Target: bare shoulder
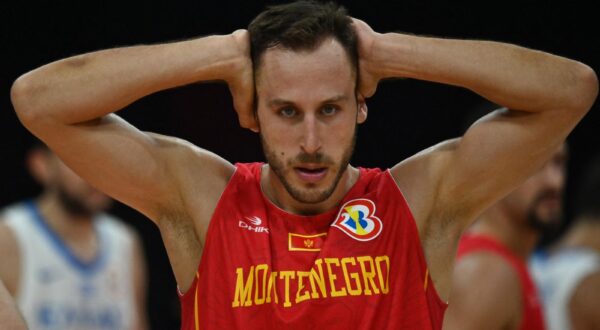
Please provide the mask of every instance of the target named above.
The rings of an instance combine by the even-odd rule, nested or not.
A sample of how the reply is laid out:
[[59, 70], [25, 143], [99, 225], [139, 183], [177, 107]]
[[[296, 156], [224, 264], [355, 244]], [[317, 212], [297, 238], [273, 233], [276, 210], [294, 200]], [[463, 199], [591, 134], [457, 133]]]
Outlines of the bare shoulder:
[[4, 282], [11, 295], [15, 295], [19, 282], [21, 264], [19, 247], [16, 236], [11, 228], [0, 218], [0, 261], [0, 280]]
[[418, 153], [406, 159], [393, 167], [390, 171], [396, 183], [399, 187], [407, 201], [420, 232], [421, 233], [425, 232], [428, 224], [428, 220], [432, 217], [437, 196], [438, 186], [446, 164], [448, 159], [456, 148], [461, 138], [456, 138], [441, 142]]
[[7, 257], [9, 260], [11, 255], [16, 254], [15, 251], [19, 248], [16, 236], [13, 230], [10, 226], [5, 223], [4, 219], [0, 218], [0, 256], [2, 256], [2, 263], [0, 263], [1, 267], [6, 265]]
[[577, 287], [569, 303], [570, 314], [574, 329], [598, 329], [600, 326], [600, 314], [598, 314], [598, 306], [600, 306], [600, 271], [596, 271], [596, 272], [584, 278]]
[[190, 142], [177, 138], [152, 133], [148, 134], [165, 154], [161, 157], [169, 159], [167, 169], [170, 173], [169, 177], [173, 179], [175, 184], [178, 188], [178, 198], [180, 205], [166, 213], [158, 222], [161, 231], [171, 231], [175, 229], [179, 232], [187, 231], [193, 227], [201, 243], [206, 235], [209, 222], [221, 196], [236, 169], [231, 163], [219, 156], [207, 150], [198, 147]]
[[[3, 248], [12, 246], [13, 244], [16, 245], [16, 238], [13, 231], [6, 222], [4, 218], [0, 217], [0, 248]], [[0, 253], [4, 252], [3, 249], [0, 249]]]
[[[219, 156], [207, 150], [200, 148], [189, 142], [178, 138], [152, 133], [146, 133], [153, 139], [165, 158], [169, 159], [167, 168], [179, 189], [179, 194], [183, 204], [182, 209], [177, 213], [188, 213], [189, 202], [194, 201], [194, 205], [200, 204], [206, 209], [211, 209], [212, 201], [219, 198], [236, 168], [231, 163]], [[198, 201], [204, 201], [199, 204]]]
[[185, 140], [171, 136], [167, 136], [155, 133], [146, 132], [153, 140], [155, 144], [162, 152], [177, 158], [175, 162], [171, 162], [173, 169], [192, 169], [199, 165], [203, 166], [206, 176], [227, 181], [235, 169], [232, 164], [221, 157], [207, 150], [201, 148]]
[[0, 327], [3, 329], [9, 329], [16, 330], [27, 329], [24, 321], [18, 310], [10, 293], [6, 289], [3, 283], [0, 279]]
[[479, 251], [468, 254], [459, 259], [456, 263], [453, 282], [461, 284], [461, 282], [482, 288], [487, 287], [491, 290], [497, 290], [498, 295], [503, 295], [501, 291], [508, 292], [513, 291], [520, 292], [520, 287], [518, 273], [506, 259], [494, 253], [483, 251]]
[[445, 329], [497, 329], [514, 328], [520, 318], [521, 302], [521, 290], [517, 272], [502, 257], [488, 252], [476, 252], [463, 257], [457, 263], [454, 271], [448, 309], [445, 318]]
[[394, 166], [390, 171], [395, 181], [405, 198], [409, 206], [419, 233], [419, 237], [425, 254], [432, 279], [440, 296], [444, 299], [448, 297], [451, 284], [451, 278], [454, 257], [458, 240], [463, 228], [459, 226], [460, 221], [454, 221], [456, 216], [450, 208], [440, 207], [439, 186], [447, 166], [446, 165], [460, 140], [458, 138], [444, 141], [424, 150]]
[[[170, 260], [179, 288], [185, 291], [191, 284], [197, 269], [206, 235], [210, 221], [220, 198], [235, 170], [233, 165], [219, 156], [182, 139], [151, 133], [145, 133], [151, 141], [153, 152], [157, 153], [165, 173], [160, 176], [169, 180], [170, 194], [168, 202], [161, 204], [167, 206], [159, 210], [155, 220], [159, 230]], [[139, 248], [136, 253], [141, 252]], [[135, 259], [141, 261], [139, 257]]]

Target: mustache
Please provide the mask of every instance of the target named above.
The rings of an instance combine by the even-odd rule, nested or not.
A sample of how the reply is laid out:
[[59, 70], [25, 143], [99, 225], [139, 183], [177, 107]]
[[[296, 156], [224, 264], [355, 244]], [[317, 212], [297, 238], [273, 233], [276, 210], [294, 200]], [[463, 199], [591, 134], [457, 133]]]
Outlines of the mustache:
[[562, 200], [562, 195], [558, 190], [554, 189], [545, 189], [537, 195], [535, 199], [533, 204], [536, 205], [547, 199], [555, 199]]
[[294, 161], [297, 163], [310, 163], [317, 164], [330, 165], [334, 164], [334, 162], [330, 157], [319, 152], [317, 153], [308, 153], [302, 152], [295, 157], [294, 156]]

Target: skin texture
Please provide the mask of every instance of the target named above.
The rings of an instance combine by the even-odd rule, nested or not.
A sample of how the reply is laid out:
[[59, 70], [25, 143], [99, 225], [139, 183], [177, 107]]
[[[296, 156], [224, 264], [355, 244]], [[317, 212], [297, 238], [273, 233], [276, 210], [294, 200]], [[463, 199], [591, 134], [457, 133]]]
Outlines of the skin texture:
[[23, 330], [27, 329], [26, 325], [22, 317], [19, 313], [17, 308], [10, 294], [6, 289], [3, 283], [0, 280], [0, 327], [3, 329], [19, 330]]
[[455, 267], [453, 284], [450, 296], [449, 306], [444, 316], [443, 329], [518, 329], [521, 319], [522, 300], [520, 283], [517, 274], [505, 260], [497, 255], [485, 252], [477, 252], [464, 257]]
[[572, 325], [574, 330], [585, 330], [598, 329], [600, 326], [600, 318], [598, 315], [597, 307], [600, 306], [600, 280], [600, 271], [588, 276], [580, 282], [569, 304], [569, 309]]
[[[507, 193], [544, 163], [591, 106], [597, 94], [597, 80], [594, 72], [583, 64], [563, 58], [511, 45], [492, 42], [426, 38], [393, 33], [378, 34], [362, 21], [353, 21], [359, 40], [360, 78], [357, 95], [353, 93], [350, 82], [332, 81], [329, 69], [349, 78], [353, 69], [335, 66], [322, 70], [321, 60], [329, 61], [336, 56], [339, 45], [327, 39], [313, 51], [295, 53], [274, 48], [265, 52], [256, 85], [257, 100], [251, 99], [255, 92], [247, 31], [239, 30], [229, 35], [208, 37], [167, 44], [110, 49], [68, 58], [41, 67], [20, 77], [13, 85], [11, 95], [16, 112], [25, 126], [45, 142], [76, 172], [99, 189], [143, 213], [159, 226], [178, 284], [183, 292], [190, 287], [199, 262], [206, 231], [217, 202], [234, 170], [232, 164], [218, 156], [179, 139], [142, 132], [112, 113], [140, 98], [157, 91], [198, 81], [223, 80], [229, 85], [242, 126], [261, 132], [271, 151], [284, 162], [279, 178], [270, 166], [264, 169], [261, 183], [268, 198], [292, 213], [317, 213], [336, 205], [356, 180], [356, 169], [348, 165], [330, 196], [321, 201], [320, 192], [331, 187], [357, 125], [365, 119], [367, 110], [361, 98], [372, 96], [381, 78], [406, 77], [462, 86], [512, 110], [494, 113], [474, 126], [461, 138], [441, 143], [400, 163], [390, 171], [406, 197], [414, 215], [434, 282], [442, 297], [447, 298], [450, 286], [451, 261], [459, 235], [478, 214]], [[289, 169], [297, 165], [310, 166], [314, 159], [307, 162], [298, 156], [303, 153], [315, 155], [320, 151], [331, 160], [326, 176], [312, 188]], [[294, 120], [282, 119], [268, 102], [277, 98], [293, 105], [300, 115]], [[294, 199], [281, 182], [286, 180], [314, 203]], [[338, 104], [340, 111], [331, 116], [324, 116], [328, 103]], [[271, 70], [280, 70], [282, 84], [270, 81]], [[294, 65], [303, 62], [303, 70], [287, 71], [281, 64]], [[258, 117], [254, 116], [252, 104], [258, 102]], [[305, 84], [301, 78], [308, 78], [313, 84]], [[331, 97], [345, 96], [331, 103]]]
[[[262, 70], [257, 76], [258, 114], [263, 144], [269, 165], [269, 175], [263, 182], [264, 192], [282, 208], [299, 214], [320, 213], [332, 208], [345, 192], [346, 182], [351, 185], [356, 179], [356, 170], [346, 171], [353, 148], [357, 122], [362, 123], [366, 118], [366, 108], [360, 108], [355, 92], [355, 76], [340, 44], [331, 39], [314, 52], [295, 53], [289, 50], [273, 49], [264, 54]], [[323, 169], [325, 177], [316, 182], [305, 182], [299, 173], [303, 169]]]
[[[495, 254], [486, 252], [475, 252], [461, 257], [455, 266], [449, 302], [444, 321], [444, 329], [520, 329], [523, 309], [523, 295], [518, 274], [512, 266], [504, 259]], [[468, 232], [491, 237], [501, 243], [525, 261], [533, 251], [541, 233], [539, 225], [532, 225], [530, 220], [532, 216], [536, 218], [535, 222], [548, 226], [552, 224], [557, 225], [562, 213], [562, 197], [565, 181], [566, 144], [555, 149], [551, 158], [534, 174], [507, 196], [484, 212]]]
[[555, 228], [560, 225], [560, 221], [562, 214], [562, 202], [566, 178], [566, 163], [568, 155], [566, 144], [558, 148], [549, 161], [543, 165], [541, 169], [528, 178], [524, 183], [499, 202], [506, 211], [511, 213], [511, 217], [517, 218], [520, 224], [525, 228], [532, 226], [536, 229], [542, 230]]
[[[29, 153], [27, 159], [27, 164], [31, 174], [45, 188], [42, 194], [36, 201], [38, 208], [50, 227], [55, 231], [74, 255], [84, 262], [93, 261], [98, 252], [98, 242], [93, 225], [92, 216], [108, 208], [111, 203], [109, 197], [92, 187], [77, 175], [49, 150], [41, 147], [32, 149]], [[21, 255], [17, 240], [11, 228], [3, 223], [0, 218], [0, 259], [4, 262], [0, 263], [0, 280], [4, 281], [9, 293], [14, 297], [18, 297], [20, 285], [21, 271]], [[145, 310], [146, 298], [146, 270], [145, 259], [141, 246], [141, 242], [135, 233], [130, 231], [134, 238], [133, 269], [132, 279], [135, 284], [135, 324], [133, 329], [147, 329], [147, 318]]]

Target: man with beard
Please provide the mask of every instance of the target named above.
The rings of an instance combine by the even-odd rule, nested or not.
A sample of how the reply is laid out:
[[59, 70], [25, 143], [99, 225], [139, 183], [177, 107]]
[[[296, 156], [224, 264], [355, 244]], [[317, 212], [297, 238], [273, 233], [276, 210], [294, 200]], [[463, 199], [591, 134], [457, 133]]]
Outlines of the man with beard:
[[[23, 124], [54, 149], [74, 170], [102, 190], [147, 215], [159, 226], [181, 293], [183, 329], [312, 329], [316, 328], [395, 329], [439, 329], [449, 290], [453, 252], [461, 232], [476, 216], [544, 163], [588, 110], [597, 95], [597, 78], [589, 66], [564, 58], [503, 43], [420, 37], [406, 34], [374, 32], [365, 22], [351, 19], [340, 6], [302, 1], [270, 8], [255, 18], [246, 30], [166, 44], [129, 47], [99, 51], [54, 62], [22, 76], [12, 85], [12, 102]], [[385, 171], [353, 167], [348, 163], [353, 151], [357, 125], [367, 120], [365, 97], [373, 96], [379, 80], [392, 77], [409, 77], [465, 87], [513, 110], [496, 111], [473, 127], [463, 137], [441, 143]], [[260, 133], [267, 163], [233, 164], [212, 153], [175, 138], [142, 132], [112, 113], [148, 94], [186, 84], [220, 79], [228, 83], [241, 124]]]
[[550, 248], [547, 254], [537, 254], [532, 264], [534, 277], [542, 294], [544, 304], [545, 318], [549, 329], [556, 330], [600, 329], [600, 314], [597, 310], [600, 306], [600, 156], [596, 156], [588, 165], [587, 169], [581, 177], [574, 210], [574, 218], [568, 230], [558, 242]]
[[444, 329], [512, 329], [533, 330], [544, 329], [541, 300], [538, 296], [534, 283], [527, 269], [527, 261], [544, 231], [553, 231], [560, 223], [562, 212], [562, 197], [565, 180], [565, 167], [567, 148], [563, 145], [554, 151], [552, 158], [520, 186], [504, 198], [484, 212], [475, 223], [462, 237], [459, 243], [448, 310], [445, 316]]
[[31, 329], [145, 329], [145, 265], [140, 243], [133, 231], [120, 221], [102, 212], [110, 206], [111, 201], [109, 197], [93, 188], [73, 172], [55, 155], [43, 145], [38, 145], [28, 152], [27, 165], [31, 174], [44, 188], [39, 198], [8, 206], [0, 215], [0, 278], [14, 297], [20, 310]]

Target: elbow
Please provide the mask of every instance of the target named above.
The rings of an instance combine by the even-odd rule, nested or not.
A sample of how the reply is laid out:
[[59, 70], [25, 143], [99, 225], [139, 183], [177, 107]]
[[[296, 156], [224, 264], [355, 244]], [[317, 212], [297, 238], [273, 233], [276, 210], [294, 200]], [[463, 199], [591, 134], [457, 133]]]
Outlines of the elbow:
[[10, 95], [14, 110], [22, 124], [29, 128], [34, 123], [38, 121], [40, 117], [40, 112], [35, 105], [36, 93], [36, 89], [29, 74], [24, 74], [15, 80], [11, 88]]
[[577, 109], [583, 115], [588, 112], [593, 105], [597, 97], [599, 88], [598, 78], [594, 70], [589, 66], [580, 63], [576, 73], [574, 74], [576, 83], [573, 85], [578, 87], [572, 98], [574, 103], [573, 108]]
[[16, 79], [11, 88], [10, 93], [11, 100], [14, 109], [18, 117], [22, 122], [31, 120], [35, 116], [30, 101], [32, 97], [32, 87], [30, 81], [27, 76], [27, 74], [25, 74]]

